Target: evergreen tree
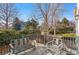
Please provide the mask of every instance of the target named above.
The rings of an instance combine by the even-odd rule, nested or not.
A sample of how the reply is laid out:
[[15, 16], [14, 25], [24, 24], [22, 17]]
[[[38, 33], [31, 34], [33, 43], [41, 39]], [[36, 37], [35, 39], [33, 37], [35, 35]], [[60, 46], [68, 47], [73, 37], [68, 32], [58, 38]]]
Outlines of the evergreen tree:
[[14, 20], [13, 24], [13, 28], [16, 30], [21, 30], [21, 22], [17, 16]]
[[38, 23], [35, 19], [31, 18], [33, 19], [27, 21], [25, 27], [25, 31], [29, 33], [33, 33], [36, 32], [38, 24]]

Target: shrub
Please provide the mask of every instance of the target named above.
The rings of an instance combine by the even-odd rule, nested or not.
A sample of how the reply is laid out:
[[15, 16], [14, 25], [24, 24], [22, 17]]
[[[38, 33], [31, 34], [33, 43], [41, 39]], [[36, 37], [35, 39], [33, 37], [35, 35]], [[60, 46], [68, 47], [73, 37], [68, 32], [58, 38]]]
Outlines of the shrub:
[[20, 31], [10, 30], [6, 30], [8, 29], [4, 30], [0, 30], [0, 43], [3, 42], [4, 44], [5, 41], [9, 41], [8, 42], [13, 39], [17, 39], [23, 36], [22, 35], [21, 33], [20, 35]]

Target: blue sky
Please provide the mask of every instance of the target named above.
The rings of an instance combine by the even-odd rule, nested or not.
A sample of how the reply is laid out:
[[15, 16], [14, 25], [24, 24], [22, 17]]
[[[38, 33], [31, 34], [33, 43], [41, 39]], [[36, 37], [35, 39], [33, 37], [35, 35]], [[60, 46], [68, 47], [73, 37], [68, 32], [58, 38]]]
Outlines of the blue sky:
[[74, 10], [76, 6], [76, 3], [65, 3], [64, 5], [64, 9], [65, 9], [67, 10], [63, 13], [63, 17], [65, 17], [69, 20], [71, 21], [74, 20]]
[[[26, 21], [27, 21], [28, 18], [32, 16], [33, 12], [35, 12], [36, 8], [35, 4], [29, 3], [17, 3], [16, 6], [20, 13], [20, 16], [19, 16], [21, 20]], [[64, 7], [65, 11], [63, 14], [63, 17], [67, 17], [66, 18], [71, 21], [74, 19], [74, 11], [73, 13], [75, 6], [76, 8], [76, 3], [64, 3]], [[37, 13], [37, 12], [36, 11], [36, 13]]]
[[17, 9], [19, 10], [20, 16], [19, 16], [21, 20], [26, 21], [27, 21], [27, 19], [31, 17], [33, 12], [34, 10], [35, 12], [36, 6], [35, 8], [35, 4], [27, 3], [20, 3], [16, 4]]

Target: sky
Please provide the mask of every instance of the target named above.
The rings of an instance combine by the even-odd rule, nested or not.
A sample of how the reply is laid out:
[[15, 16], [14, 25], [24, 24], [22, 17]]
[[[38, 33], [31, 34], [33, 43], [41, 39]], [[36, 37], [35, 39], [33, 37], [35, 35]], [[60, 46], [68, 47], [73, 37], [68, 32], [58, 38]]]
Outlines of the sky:
[[[34, 13], [37, 13], [35, 4], [29, 3], [19, 3], [15, 4], [17, 9], [19, 10], [20, 16], [19, 15], [20, 20], [27, 21], [27, 19], [31, 17]], [[76, 7], [76, 3], [64, 3], [64, 7], [65, 11], [64, 10], [62, 18], [65, 17], [70, 21], [74, 20], [74, 8]]]
[[65, 17], [69, 20], [71, 21], [74, 20], [74, 10], [76, 7], [76, 3], [65, 3], [64, 5], [64, 9], [65, 9], [67, 10], [63, 13], [63, 17]]
[[17, 9], [18, 9], [20, 15], [19, 18], [24, 21], [28, 21], [26, 20], [31, 17], [33, 13], [34, 11], [35, 13], [36, 6], [35, 8], [35, 4], [29, 3], [18, 3], [16, 4], [15, 4]]

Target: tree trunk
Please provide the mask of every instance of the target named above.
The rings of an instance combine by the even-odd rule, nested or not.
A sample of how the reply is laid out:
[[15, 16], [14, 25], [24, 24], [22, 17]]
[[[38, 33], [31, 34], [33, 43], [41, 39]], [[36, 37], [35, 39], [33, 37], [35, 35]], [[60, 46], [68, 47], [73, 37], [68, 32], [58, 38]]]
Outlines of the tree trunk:
[[47, 14], [45, 18], [45, 23], [46, 35], [50, 34], [49, 33], [49, 29], [48, 22]]
[[9, 16], [8, 18], [8, 11], [9, 13], [8, 8], [8, 4], [6, 4], [6, 10], [5, 8], [6, 12], [5, 13], [6, 17], [5, 22], [6, 20], [6, 24], [5, 25], [7, 30], [8, 28], [8, 20]]
[[56, 34], [56, 27], [54, 27], [54, 37]]
[[8, 28], [8, 19], [6, 17], [6, 23], [5, 26], [7, 30]]
[[54, 35], [56, 35], [56, 20], [54, 20], [53, 24], [54, 22]]

